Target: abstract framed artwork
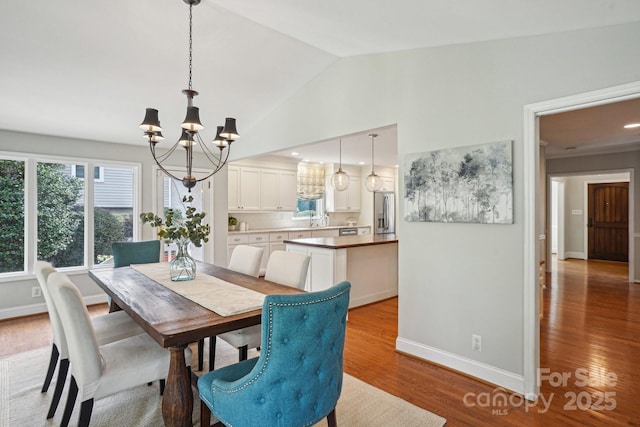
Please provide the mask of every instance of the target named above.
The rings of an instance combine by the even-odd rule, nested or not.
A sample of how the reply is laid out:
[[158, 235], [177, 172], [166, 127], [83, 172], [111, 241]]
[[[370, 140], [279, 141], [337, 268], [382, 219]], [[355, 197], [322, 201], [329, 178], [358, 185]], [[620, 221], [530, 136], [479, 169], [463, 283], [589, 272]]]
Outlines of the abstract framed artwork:
[[513, 224], [513, 167], [512, 152], [513, 140], [419, 153], [405, 155], [404, 171], [405, 195], [405, 220], [412, 222], [480, 223], [485, 224]]

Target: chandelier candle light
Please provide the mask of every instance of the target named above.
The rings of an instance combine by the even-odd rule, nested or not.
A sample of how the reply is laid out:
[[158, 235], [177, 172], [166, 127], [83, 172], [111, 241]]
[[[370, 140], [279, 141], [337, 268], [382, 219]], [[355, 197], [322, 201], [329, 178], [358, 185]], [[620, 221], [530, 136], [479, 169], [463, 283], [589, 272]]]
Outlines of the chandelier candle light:
[[368, 175], [365, 180], [365, 186], [367, 190], [372, 192], [379, 191], [383, 186], [383, 181], [381, 177], [375, 173], [374, 168], [374, 138], [378, 136], [378, 134], [373, 133], [368, 135], [372, 138], [371, 142], [372, 162], [372, 169], [371, 174]]
[[[188, 88], [181, 92], [187, 96], [187, 109], [186, 116], [182, 124], [182, 133], [180, 137], [166, 153], [159, 156], [156, 152], [156, 144], [163, 139], [162, 130], [158, 116], [158, 110], [153, 108], [147, 108], [144, 119], [140, 126], [148, 140], [151, 153], [155, 162], [162, 171], [174, 179], [181, 181], [189, 191], [199, 182], [207, 179], [222, 169], [226, 163], [229, 156], [231, 143], [239, 137], [236, 127], [236, 118], [226, 118], [224, 127], [219, 125], [212, 145], [220, 150], [210, 149], [198, 133], [205, 128], [200, 121], [198, 107], [193, 106], [193, 99], [199, 93], [192, 89], [192, 9], [194, 5], [198, 5], [201, 0], [183, 0], [189, 7], [189, 73]], [[181, 179], [168, 171], [162, 164], [171, 156], [179, 145], [186, 150], [186, 174]], [[197, 179], [193, 174], [193, 148], [196, 144], [200, 145], [203, 153], [213, 166], [213, 170], [204, 177]]]

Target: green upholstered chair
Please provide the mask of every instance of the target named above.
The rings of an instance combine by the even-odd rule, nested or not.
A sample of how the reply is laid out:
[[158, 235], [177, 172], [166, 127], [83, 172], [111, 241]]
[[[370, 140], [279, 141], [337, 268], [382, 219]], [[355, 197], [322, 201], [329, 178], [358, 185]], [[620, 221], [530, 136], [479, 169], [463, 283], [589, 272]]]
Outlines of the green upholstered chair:
[[284, 427], [311, 426], [326, 417], [330, 426], [336, 426], [335, 407], [341, 392], [343, 377], [343, 356], [347, 310], [349, 302], [350, 282], [343, 282], [320, 292], [266, 296], [262, 311], [262, 348], [260, 356], [212, 371], [202, 376], [197, 382], [201, 401], [201, 426], [209, 426], [211, 414], [223, 424], [238, 427], [261, 426]]
[[[152, 240], [148, 241], [128, 242], [112, 242], [112, 249], [114, 267], [119, 267], [128, 266], [132, 264], [137, 264], [156, 263], [160, 261], [160, 252], [161, 242], [158, 240]], [[107, 295], [107, 302], [112, 310], [111, 297]]]
[[112, 243], [114, 267], [118, 267], [127, 266], [131, 264], [135, 264], [156, 263], [160, 261], [160, 250], [161, 242], [158, 240], [152, 240], [148, 241], [128, 242], [116, 242]]

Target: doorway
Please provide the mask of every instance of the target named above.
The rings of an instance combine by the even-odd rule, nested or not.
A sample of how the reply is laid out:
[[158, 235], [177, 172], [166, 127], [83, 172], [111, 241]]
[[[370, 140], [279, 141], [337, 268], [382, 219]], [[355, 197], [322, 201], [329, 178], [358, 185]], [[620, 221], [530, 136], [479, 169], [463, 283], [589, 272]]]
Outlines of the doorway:
[[588, 259], [595, 259], [628, 262], [629, 226], [628, 212], [629, 208], [629, 182], [613, 183], [607, 183], [600, 183], [588, 184], [588, 206], [587, 221], [588, 245]]
[[[548, 205], [549, 211], [547, 216], [549, 223], [547, 227], [550, 238], [546, 254], [546, 260], [555, 254], [558, 260], [564, 260], [568, 258], [581, 259], [596, 259], [628, 262], [629, 249], [629, 222], [633, 219], [629, 217], [629, 206], [633, 198], [629, 193], [631, 171], [622, 170], [616, 171], [554, 175], [549, 176], [546, 186], [549, 190]], [[589, 188], [601, 188], [603, 198], [614, 197], [617, 207], [613, 208], [608, 200], [593, 200], [589, 193]], [[548, 272], [553, 272], [554, 263], [547, 263]], [[597, 219], [590, 210], [594, 210], [598, 206]]]
[[[539, 395], [538, 375], [540, 364], [540, 321], [539, 317], [540, 301], [538, 282], [538, 267], [542, 257], [538, 241], [545, 233], [545, 221], [540, 217], [546, 213], [539, 211], [538, 203], [543, 197], [547, 181], [539, 176], [545, 159], [541, 158], [539, 144], [539, 118], [545, 115], [622, 101], [640, 97], [640, 82], [633, 83], [563, 98], [524, 106], [524, 192], [525, 196], [524, 205], [524, 305], [523, 309], [524, 317], [524, 349], [523, 389], [527, 399], [535, 400]], [[630, 204], [630, 230], [633, 230], [633, 204]], [[629, 265], [629, 278], [634, 278], [633, 261]], [[631, 171], [630, 194], [633, 194], [634, 175]], [[634, 259], [633, 253], [634, 245], [630, 244], [629, 258]]]

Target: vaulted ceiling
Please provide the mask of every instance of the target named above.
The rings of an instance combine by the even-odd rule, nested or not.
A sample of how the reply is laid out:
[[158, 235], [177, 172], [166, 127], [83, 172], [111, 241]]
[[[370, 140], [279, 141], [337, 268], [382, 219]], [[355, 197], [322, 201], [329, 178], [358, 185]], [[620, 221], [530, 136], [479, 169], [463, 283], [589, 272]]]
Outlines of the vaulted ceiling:
[[[640, 3], [636, 0], [398, 0], [394, 1], [336, 0], [311, 1], [204, 0], [193, 8], [193, 88], [201, 93], [195, 100], [207, 132], [211, 134], [226, 116], [236, 116], [240, 133], [250, 128], [282, 102], [341, 57], [565, 31], [640, 21]], [[129, 144], [146, 144], [138, 127], [146, 107], [158, 107], [166, 138], [177, 138], [179, 123], [183, 120], [186, 101], [180, 90], [187, 88], [188, 6], [181, 0], [111, 0], [107, 1], [28, 0], [0, 2], [0, 129], [20, 131]]]

